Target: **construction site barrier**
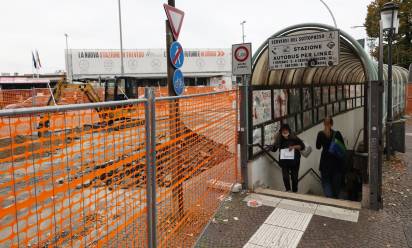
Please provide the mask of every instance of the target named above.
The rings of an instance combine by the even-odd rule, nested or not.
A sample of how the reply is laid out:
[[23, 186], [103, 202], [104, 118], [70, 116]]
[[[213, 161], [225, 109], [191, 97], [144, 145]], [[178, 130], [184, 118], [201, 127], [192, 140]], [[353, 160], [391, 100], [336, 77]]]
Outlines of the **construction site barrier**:
[[0, 110], [0, 247], [185, 247], [193, 245], [199, 235], [237, 178], [237, 133], [236, 91], [229, 91], [191, 96], [155, 98], [152, 90], [147, 90], [145, 99], [18, 109]]

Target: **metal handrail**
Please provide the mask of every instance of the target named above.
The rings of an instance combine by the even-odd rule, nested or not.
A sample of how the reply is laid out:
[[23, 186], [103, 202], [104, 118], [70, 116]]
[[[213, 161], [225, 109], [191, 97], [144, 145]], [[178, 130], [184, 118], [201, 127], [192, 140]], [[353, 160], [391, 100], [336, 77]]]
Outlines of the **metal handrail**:
[[299, 176], [298, 182], [299, 182], [310, 173], [312, 173], [315, 177], [316, 178], [317, 178], [319, 182], [321, 182], [321, 178], [319, 174], [312, 168], [309, 168], [300, 178]]
[[[250, 145], [253, 147], [258, 147], [267, 155], [275, 162], [276, 162], [279, 167], [280, 167], [279, 162], [273, 155], [260, 144], [258, 143]], [[312, 173], [319, 182], [321, 182], [321, 178], [319, 174], [312, 168], [309, 168], [300, 178], [299, 176], [298, 182], [299, 182], [305, 177], [309, 174]]]

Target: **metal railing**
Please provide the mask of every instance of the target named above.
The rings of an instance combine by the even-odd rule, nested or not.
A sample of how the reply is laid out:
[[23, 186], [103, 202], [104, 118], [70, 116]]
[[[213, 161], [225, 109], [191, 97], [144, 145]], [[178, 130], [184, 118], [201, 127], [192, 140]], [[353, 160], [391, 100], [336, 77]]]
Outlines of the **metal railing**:
[[238, 118], [233, 103], [236, 99], [236, 91], [225, 92], [179, 97], [155, 98], [153, 90], [147, 89], [144, 99], [33, 108], [0, 110], [0, 247], [90, 247], [113, 246], [122, 247], [191, 246], [230, 189], [231, 185], [237, 181], [237, 141], [236, 131]]
[[[279, 162], [266, 148], [261, 145], [262, 144], [257, 143], [252, 145], [253, 146], [259, 147], [263, 152], [265, 154], [280, 167]], [[299, 182], [308, 175], [310, 174], [314, 175], [315, 178], [320, 182], [321, 182], [321, 178], [319, 174], [312, 168], [309, 168], [306, 172], [302, 174], [303, 175], [299, 177], [298, 182]]]

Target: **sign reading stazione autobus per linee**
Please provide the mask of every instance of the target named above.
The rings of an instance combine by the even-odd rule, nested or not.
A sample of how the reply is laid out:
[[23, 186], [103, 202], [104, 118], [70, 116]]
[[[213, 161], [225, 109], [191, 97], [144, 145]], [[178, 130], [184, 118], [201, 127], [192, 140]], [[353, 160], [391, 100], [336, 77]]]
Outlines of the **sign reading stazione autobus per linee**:
[[338, 65], [339, 61], [339, 31], [329, 31], [327, 32], [320, 32], [274, 38], [269, 40], [269, 66], [270, 70], [283, 69], [288, 69], [308, 67], [317, 67]]

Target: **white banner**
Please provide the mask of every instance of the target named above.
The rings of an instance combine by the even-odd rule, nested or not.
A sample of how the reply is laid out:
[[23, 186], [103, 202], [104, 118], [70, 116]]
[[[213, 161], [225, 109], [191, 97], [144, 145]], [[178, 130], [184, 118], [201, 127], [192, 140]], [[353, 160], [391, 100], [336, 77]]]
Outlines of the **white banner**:
[[[102, 75], [120, 75], [121, 67], [120, 50], [98, 50], [74, 49], [69, 51], [69, 58], [67, 61], [70, 74], [72, 69], [73, 78]], [[186, 76], [191, 75], [204, 74], [225, 75], [231, 73], [231, 49], [191, 49], [184, 51], [185, 61], [182, 70]], [[124, 50], [124, 70], [126, 75], [140, 76], [145, 77], [162, 77], [166, 76], [167, 67], [166, 52], [164, 49], [148, 49], [146, 50]]]

